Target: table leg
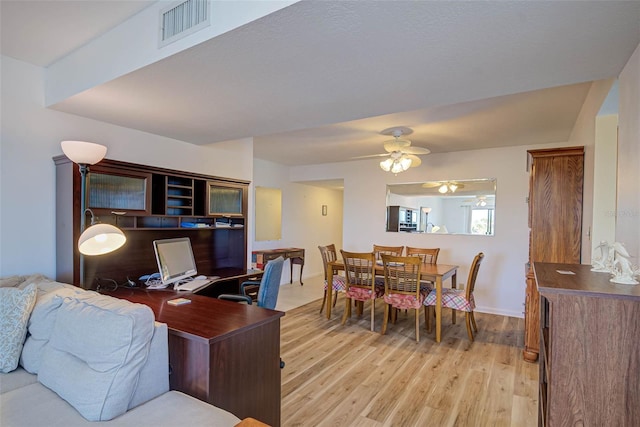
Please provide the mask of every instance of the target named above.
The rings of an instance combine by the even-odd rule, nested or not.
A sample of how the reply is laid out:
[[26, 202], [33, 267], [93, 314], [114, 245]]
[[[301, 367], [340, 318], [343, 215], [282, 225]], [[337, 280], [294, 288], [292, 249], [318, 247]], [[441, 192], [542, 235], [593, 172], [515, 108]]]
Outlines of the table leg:
[[[451, 278], [452, 285], [452, 289], [456, 289], [457, 285], [456, 277], [457, 273], [454, 273]], [[456, 310], [452, 309], [452, 324], [456, 324]]]
[[333, 269], [329, 268], [327, 280], [327, 285], [326, 300], [325, 305], [326, 303], [326, 313], [327, 319], [330, 319], [331, 315], [332, 302], [333, 274]]
[[441, 335], [442, 313], [442, 277], [438, 276], [436, 279], [436, 303], [435, 307], [436, 317], [436, 342], [440, 343], [441, 339]]
[[302, 258], [300, 261], [300, 280], [299, 280], [302, 287], [303, 283], [302, 280], [302, 276], [304, 264], [304, 260]]
[[304, 259], [302, 258], [290, 258], [290, 284], [294, 283], [293, 282], [293, 265], [295, 264], [300, 265], [300, 282], [301, 286], [303, 285], [302, 278], [303, 269], [304, 263]]

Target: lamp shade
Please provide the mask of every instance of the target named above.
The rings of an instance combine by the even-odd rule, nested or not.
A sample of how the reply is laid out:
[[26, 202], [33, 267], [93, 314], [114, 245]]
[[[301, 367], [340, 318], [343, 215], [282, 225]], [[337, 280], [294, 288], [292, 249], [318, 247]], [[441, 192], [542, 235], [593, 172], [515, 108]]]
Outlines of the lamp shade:
[[126, 241], [126, 237], [122, 231], [116, 227], [108, 224], [98, 223], [87, 228], [81, 235], [78, 242], [78, 248], [81, 253], [85, 255], [102, 255], [114, 251], [123, 246]]
[[395, 161], [391, 158], [389, 158], [385, 160], [380, 162], [380, 166], [384, 171], [389, 172], [394, 162]]
[[80, 141], [62, 141], [61, 146], [64, 153], [70, 160], [77, 164], [93, 165], [101, 160], [105, 157], [107, 151], [107, 147], [95, 143]]

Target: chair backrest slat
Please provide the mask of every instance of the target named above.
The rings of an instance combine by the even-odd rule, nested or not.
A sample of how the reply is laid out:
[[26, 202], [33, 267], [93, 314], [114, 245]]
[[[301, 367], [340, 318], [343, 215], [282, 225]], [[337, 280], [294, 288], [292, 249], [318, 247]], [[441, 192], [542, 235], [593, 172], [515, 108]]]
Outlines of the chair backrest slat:
[[337, 254], [335, 244], [331, 244], [326, 246], [318, 246], [323, 260], [324, 276], [325, 282], [328, 278], [328, 263], [333, 262], [337, 260]]
[[373, 290], [375, 282], [375, 257], [373, 252], [369, 253], [358, 253], [341, 250], [344, 263], [347, 291], [350, 286], [364, 287]]
[[382, 261], [381, 255], [384, 254], [396, 256], [402, 256], [403, 251], [405, 246], [387, 246], [377, 245], [373, 244], [373, 252], [375, 255], [375, 261]]
[[420, 269], [422, 261], [419, 257], [413, 256], [394, 256], [382, 254], [385, 283], [385, 292], [416, 295], [417, 298], [420, 291]]
[[406, 256], [419, 256], [422, 260], [423, 263], [428, 264], [437, 264], [437, 260], [440, 248], [422, 248], [412, 247], [406, 246]]

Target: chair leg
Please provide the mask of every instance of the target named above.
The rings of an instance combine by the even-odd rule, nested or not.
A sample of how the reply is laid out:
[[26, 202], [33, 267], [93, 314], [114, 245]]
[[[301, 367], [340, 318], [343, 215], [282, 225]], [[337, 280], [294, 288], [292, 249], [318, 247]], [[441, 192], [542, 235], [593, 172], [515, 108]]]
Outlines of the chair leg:
[[382, 335], [386, 334], [387, 325], [388, 323], [388, 319], [390, 312], [390, 305], [386, 303], [385, 304], [385, 309], [384, 314], [382, 327], [381, 332]]
[[425, 320], [427, 332], [430, 333], [432, 332], [431, 325], [431, 313], [432, 309], [431, 306], [426, 306], [425, 309]]
[[323, 311], [325, 306], [326, 300], [327, 291], [325, 289], [322, 301], [322, 304], [320, 309], [320, 313], [321, 315]]
[[343, 326], [346, 322], [347, 318], [351, 316], [351, 299], [349, 298], [345, 298], [346, 303], [345, 305], [345, 309], [342, 320], [342, 324]]
[[415, 328], [416, 338], [416, 342], [419, 342], [419, 323], [420, 317], [419, 308], [417, 309], [415, 309]]
[[475, 319], [474, 312], [472, 311], [471, 310], [470, 315], [473, 327], [474, 332], [477, 332], [478, 330], [477, 325]]
[[473, 342], [474, 340], [473, 333], [471, 327], [471, 317], [470, 312], [466, 312], [465, 315], [466, 324], [469, 340]]
[[374, 321], [375, 303], [375, 299], [372, 299], [371, 302], [371, 331], [374, 331]]
[[333, 307], [335, 307], [337, 302], [338, 293], [339, 293], [338, 291], [334, 291], [333, 303]]
[[363, 313], [364, 302], [362, 301], [357, 301], [356, 304], [357, 309], [357, 313], [358, 317], [362, 317]]

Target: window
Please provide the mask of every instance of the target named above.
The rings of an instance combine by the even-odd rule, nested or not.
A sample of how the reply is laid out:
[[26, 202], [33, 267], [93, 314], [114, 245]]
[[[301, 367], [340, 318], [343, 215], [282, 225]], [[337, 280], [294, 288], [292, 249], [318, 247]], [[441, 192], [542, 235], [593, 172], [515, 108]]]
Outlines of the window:
[[470, 223], [470, 230], [471, 234], [482, 235], [494, 235], [494, 208], [475, 208], [471, 210]]

